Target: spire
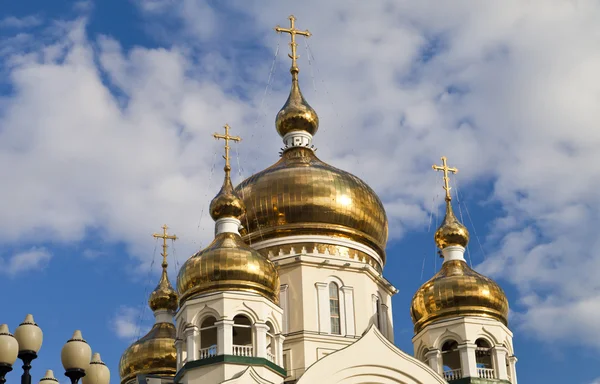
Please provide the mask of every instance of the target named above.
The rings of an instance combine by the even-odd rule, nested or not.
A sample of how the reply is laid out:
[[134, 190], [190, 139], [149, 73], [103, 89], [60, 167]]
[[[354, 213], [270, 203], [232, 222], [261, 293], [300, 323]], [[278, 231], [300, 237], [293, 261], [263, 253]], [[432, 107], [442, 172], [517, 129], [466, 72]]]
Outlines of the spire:
[[298, 79], [299, 69], [297, 63], [298, 56], [297, 51], [296, 34], [310, 38], [311, 34], [308, 30], [302, 31], [295, 28], [295, 16], [289, 16], [290, 24], [290, 28], [283, 28], [276, 26], [275, 31], [279, 33], [286, 33], [290, 34], [291, 42], [290, 41], [291, 53], [287, 55], [292, 59], [292, 64], [290, 70], [292, 77], [292, 83], [289, 96], [285, 104], [276, 116], [276, 127], [278, 132], [283, 139], [285, 144], [289, 146], [310, 146], [312, 140], [312, 136], [317, 132], [319, 123], [318, 116], [312, 107], [305, 100], [300, 90]]
[[214, 133], [213, 136], [216, 139], [223, 139], [225, 142], [225, 154], [223, 157], [226, 163], [224, 168], [225, 174], [224, 181], [220, 191], [211, 202], [210, 207], [210, 213], [212, 218], [216, 221], [227, 218], [238, 220], [245, 212], [245, 207], [242, 201], [237, 195], [234, 190], [230, 177], [231, 166], [230, 165], [229, 148], [230, 150], [229, 141], [231, 140], [237, 142], [241, 141], [241, 138], [237, 136], [230, 136], [229, 131], [230, 127], [226, 123], [225, 127], [225, 135]]
[[446, 193], [445, 202], [446, 200], [446, 213], [443, 221], [441, 225], [437, 230], [435, 234], [435, 241], [438, 248], [442, 250], [450, 246], [460, 246], [464, 248], [468, 244], [469, 238], [469, 233], [465, 226], [458, 220], [454, 214], [451, 203], [452, 198], [450, 192], [451, 188], [449, 185], [449, 173], [457, 174], [458, 170], [457, 168], [451, 168], [447, 166], [447, 157], [441, 157], [442, 162], [442, 166], [435, 165], [431, 166], [434, 170], [443, 172], [444, 185], [444, 189]]
[[163, 256], [162, 267], [162, 273], [161, 278], [157, 286], [150, 296], [149, 301], [149, 305], [153, 312], [161, 310], [176, 311], [178, 304], [178, 296], [171, 284], [168, 278], [167, 271], [168, 264], [167, 259], [167, 240], [171, 240], [174, 241], [178, 239], [177, 236], [167, 234], [168, 227], [166, 224], [162, 226], [163, 232], [162, 234], [153, 233], [152, 237], [163, 239], [163, 244], [162, 246], [163, 250], [161, 254]]

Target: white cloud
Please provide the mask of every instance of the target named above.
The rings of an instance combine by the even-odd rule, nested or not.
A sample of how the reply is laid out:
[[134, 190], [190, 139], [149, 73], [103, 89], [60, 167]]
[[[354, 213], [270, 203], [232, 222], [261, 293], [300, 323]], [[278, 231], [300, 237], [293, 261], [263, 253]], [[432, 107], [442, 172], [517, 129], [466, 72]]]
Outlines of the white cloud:
[[22, 18], [18, 18], [13, 16], [9, 16], [4, 18], [0, 21], [0, 28], [18, 28], [16, 29], [24, 28], [28, 28], [37, 26], [41, 25], [43, 21], [39, 16], [34, 15], [30, 15]]
[[52, 254], [47, 249], [43, 248], [34, 247], [29, 250], [17, 253], [9, 257], [3, 264], [5, 264], [1, 271], [9, 275], [15, 275], [24, 272], [42, 269], [46, 266], [52, 257]]
[[[183, 259], [212, 236], [212, 222], [205, 211], [221, 180], [220, 147], [208, 137], [227, 121], [244, 140], [239, 149], [245, 176], [274, 162], [280, 143], [273, 126], [274, 115], [285, 99], [288, 86], [286, 40], [270, 31], [292, 11], [298, 18], [297, 27], [311, 29], [310, 46], [315, 55], [315, 66], [307, 66], [304, 42], [300, 42], [302, 86], [306, 97], [321, 117], [321, 127], [314, 140], [320, 158], [364, 178], [382, 197], [388, 209], [393, 237], [428, 224], [432, 198], [441, 192], [430, 165], [445, 154], [458, 169], [461, 191], [476, 191], [480, 179], [493, 182], [493, 195], [478, 197], [499, 204], [504, 215], [491, 224], [485, 245], [490, 255], [479, 269], [516, 284], [521, 295], [515, 320], [524, 329], [545, 340], [565, 340], [597, 346], [598, 342], [578, 330], [597, 330], [582, 316], [600, 288], [594, 273], [600, 265], [595, 230], [600, 225], [600, 167], [595, 154], [600, 141], [598, 100], [600, 52], [598, 45], [600, 6], [594, 1], [506, 1], [501, 4], [466, 0], [447, 4], [429, 1], [415, 3], [340, 1], [275, 2], [267, 10], [258, 2], [247, 2], [234, 13], [240, 20], [190, 0], [170, 6], [168, 15], [182, 18], [183, 29], [159, 36], [173, 45], [162, 49], [134, 48], [125, 52], [112, 37], [86, 37], [84, 20], [67, 24], [56, 38], [17, 55], [18, 47], [6, 47], [7, 77], [15, 93], [0, 101], [0, 161], [13, 166], [0, 168], [0, 178], [13, 187], [0, 189], [0, 200], [21, 202], [7, 207], [0, 228], [3, 243], [54, 237], [66, 242], [80, 241], [88, 228], [102, 228], [105, 241], [125, 241], [136, 258], [148, 262], [153, 244], [149, 235], [165, 222], [179, 235], [178, 258]], [[259, 109], [272, 58], [269, 53], [278, 43], [281, 50], [273, 86]], [[138, 2], [149, 17], [164, 11], [164, 0]], [[547, 315], [571, 310], [575, 315], [562, 317], [570, 326], [559, 325]], [[250, 42], [263, 50], [247, 53]]]
[[149, 328], [145, 323], [143, 316], [144, 312], [140, 309], [125, 306], [120, 308], [111, 321], [111, 328], [115, 331], [117, 336], [122, 339], [129, 340], [143, 336], [147, 332]]

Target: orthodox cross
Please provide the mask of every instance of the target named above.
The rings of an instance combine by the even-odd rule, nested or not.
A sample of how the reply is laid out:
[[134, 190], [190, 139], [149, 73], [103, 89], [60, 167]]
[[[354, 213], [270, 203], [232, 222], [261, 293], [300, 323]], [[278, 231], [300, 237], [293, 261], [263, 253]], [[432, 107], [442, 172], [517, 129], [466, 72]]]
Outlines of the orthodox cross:
[[296, 53], [297, 46], [296, 39], [296, 35], [300, 35], [308, 37], [312, 36], [308, 30], [304, 31], [299, 30], [295, 28], [295, 22], [296, 18], [292, 15], [289, 16], [290, 24], [290, 28], [281, 28], [278, 24], [275, 28], [275, 31], [279, 33], [289, 33], [291, 37], [290, 48], [291, 46], [291, 54], [287, 54], [292, 60], [292, 66], [290, 71], [293, 73], [299, 71], [296, 60], [300, 57]]
[[167, 250], [168, 246], [167, 244], [167, 240], [172, 240], [174, 241], [178, 239], [177, 236], [173, 235], [169, 235], [167, 231], [168, 227], [165, 223], [161, 228], [163, 229], [163, 233], [161, 234], [154, 233], [152, 236], [156, 238], [160, 238], [163, 239], [163, 252], [160, 254], [163, 256], [163, 260], [162, 265], [163, 269], [166, 269], [168, 265], [167, 262]]
[[434, 170], [439, 171], [443, 171], [444, 177], [443, 176], [444, 182], [444, 190], [446, 191], [446, 195], [445, 199], [447, 202], [451, 201], [451, 197], [450, 192], [451, 187], [449, 185], [449, 178], [448, 176], [449, 172], [452, 173], [456, 174], [459, 170], [456, 168], [451, 168], [447, 166], [447, 158], [444, 156], [441, 157], [442, 162], [442, 166], [434, 165], [432, 167]]
[[225, 131], [225, 135], [214, 133], [213, 136], [216, 139], [225, 139], [225, 155], [222, 157], [226, 160], [225, 170], [228, 175], [230, 170], [231, 169], [230, 165], [230, 161], [229, 150], [230, 150], [229, 141], [231, 140], [239, 143], [242, 139], [238, 136], [229, 136], [229, 130], [230, 128], [228, 124], [225, 124], [224, 127]]

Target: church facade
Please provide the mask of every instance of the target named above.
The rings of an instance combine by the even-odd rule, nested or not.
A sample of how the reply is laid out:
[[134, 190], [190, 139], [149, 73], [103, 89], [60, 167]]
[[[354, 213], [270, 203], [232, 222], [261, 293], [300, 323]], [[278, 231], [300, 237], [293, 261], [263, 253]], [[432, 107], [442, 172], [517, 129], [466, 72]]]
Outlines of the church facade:
[[225, 173], [223, 185], [210, 205], [211, 216], [215, 221], [215, 237], [212, 243], [189, 258], [179, 271], [174, 289], [167, 275], [167, 240], [176, 238], [166, 233], [154, 235], [163, 239], [163, 271], [158, 285], [148, 300], [156, 320], [149, 333], [134, 343], [123, 353], [120, 363], [121, 384], [145, 383], [162, 384], [262, 383], [266, 384], [391, 383], [416, 384], [453, 383], [517, 383], [512, 335], [508, 327], [508, 302], [502, 289], [492, 280], [477, 273], [468, 266], [463, 256], [469, 240], [469, 232], [453, 213], [448, 177], [455, 169], [448, 167], [444, 157], [442, 165], [433, 168], [444, 172], [446, 195], [446, 215], [435, 235], [435, 241], [444, 258], [440, 271], [416, 291], [410, 311], [415, 326], [414, 353], [408, 354], [394, 346], [392, 296], [398, 291], [384, 276], [388, 224], [384, 206], [375, 192], [362, 180], [317, 158], [311, 143], [319, 127], [319, 117], [300, 92], [296, 50], [296, 35], [310, 36], [309, 32], [296, 29], [294, 17], [290, 15], [290, 28], [275, 28], [291, 36], [291, 88], [289, 97], [276, 117], [276, 128], [285, 145], [279, 161], [234, 187], [230, 178], [229, 150], [231, 141], [239, 141], [225, 125], [225, 134], [214, 134], [225, 141]]

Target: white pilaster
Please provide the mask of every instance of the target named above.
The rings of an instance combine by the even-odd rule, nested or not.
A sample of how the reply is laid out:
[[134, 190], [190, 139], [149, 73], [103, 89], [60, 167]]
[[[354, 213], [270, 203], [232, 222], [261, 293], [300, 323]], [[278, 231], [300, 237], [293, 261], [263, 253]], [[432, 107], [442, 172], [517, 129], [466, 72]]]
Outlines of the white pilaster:
[[274, 336], [274, 343], [276, 347], [275, 353], [274, 353], [276, 357], [276, 364], [280, 366], [281, 367], [283, 367], [283, 349], [284, 349], [283, 345], [285, 338], [282, 334], [277, 334], [279, 335]]
[[255, 337], [256, 343], [256, 350], [255, 352], [257, 357], [267, 358], [266, 350], [267, 346], [267, 332], [269, 328], [265, 323], [256, 323], [254, 324], [256, 339]]
[[475, 352], [477, 348], [475, 344], [469, 343], [464, 343], [466, 344], [459, 345], [458, 349], [460, 356], [462, 373], [463, 377], [478, 377], [476, 358]]
[[442, 372], [442, 367], [443, 369], [442, 362], [441, 354], [440, 350], [436, 349], [431, 349], [433, 350], [428, 351], [425, 356], [427, 360], [428, 365], [436, 372], [439, 374], [443, 373]]
[[215, 234], [218, 234], [226, 232], [239, 234], [239, 228], [241, 224], [240, 220], [232, 217], [219, 218], [221, 219], [216, 220], [215, 227]]
[[234, 320], [222, 320], [214, 323], [217, 327], [217, 355], [232, 355], [233, 351], [233, 328]]
[[283, 309], [282, 324], [282, 332], [287, 335], [288, 331], [288, 315], [289, 311], [288, 304], [288, 284], [284, 284], [280, 286], [279, 305]]
[[495, 370], [496, 378], [499, 379], [508, 380], [508, 373], [506, 365], [507, 357], [508, 350], [503, 346], [497, 346], [492, 349], [493, 362]]
[[319, 332], [324, 333], [331, 333], [330, 312], [329, 304], [328, 283], [321, 283], [317, 282], [319, 283], [315, 283], [317, 290], [318, 308], [319, 312], [318, 321], [318, 326]]
[[343, 299], [345, 306], [345, 323], [346, 335], [350, 336], [354, 336], [356, 333], [355, 325], [354, 292], [352, 287], [346, 286], [342, 286], [340, 289], [343, 295]]
[[187, 362], [194, 361], [198, 359], [198, 349], [196, 343], [198, 336], [199, 332], [198, 327], [194, 325], [188, 324], [184, 330], [184, 334], [186, 339], [187, 353]]
[[182, 352], [183, 340], [179, 339], [175, 339], [176, 357], [176, 366], [177, 372], [182, 366]]
[[510, 378], [510, 382], [513, 384], [517, 384], [516, 361], [517, 363], [518, 359], [513, 355], [508, 358], [509, 362]]
[[312, 142], [312, 135], [307, 132], [303, 131], [293, 131], [286, 134], [283, 138], [284, 144], [288, 147], [295, 147], [299, 146], [304, 147], [310, 147]]
[[464, 256], [465, 248], [461, 246], [448, 246], [442, 250], [442, 254], [444, 257], [444, 263], [448, 261], [455, 260], [460, 260], [465, 261]]

